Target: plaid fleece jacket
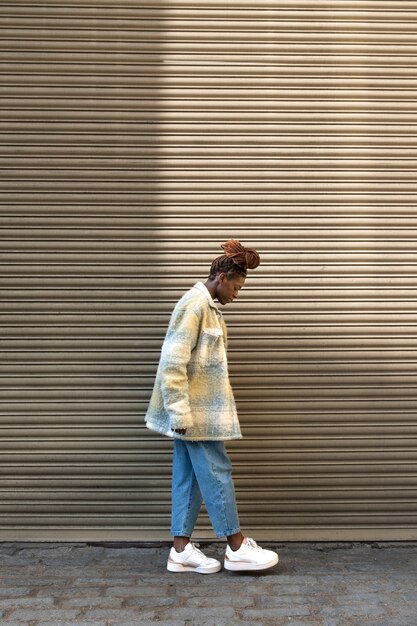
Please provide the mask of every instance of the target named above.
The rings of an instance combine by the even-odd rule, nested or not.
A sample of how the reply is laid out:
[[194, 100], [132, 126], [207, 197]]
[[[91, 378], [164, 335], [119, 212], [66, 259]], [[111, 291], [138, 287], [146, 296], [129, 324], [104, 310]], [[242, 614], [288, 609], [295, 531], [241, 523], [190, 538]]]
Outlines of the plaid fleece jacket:
[[[215, 304], [208, 290], [202, 282], [198, 282], [181, 298], [174, 308], [163, 345], [153, 391], [145, 419], [148, 428], [168, 436], [188, 440], [224, 440], [242, 438], [233, 394], [229, 380], [226, 351], [227, 343], [227, 329], [221, 313]], [[172, 431], [187, 428], [186, 435], [181, 435]]]

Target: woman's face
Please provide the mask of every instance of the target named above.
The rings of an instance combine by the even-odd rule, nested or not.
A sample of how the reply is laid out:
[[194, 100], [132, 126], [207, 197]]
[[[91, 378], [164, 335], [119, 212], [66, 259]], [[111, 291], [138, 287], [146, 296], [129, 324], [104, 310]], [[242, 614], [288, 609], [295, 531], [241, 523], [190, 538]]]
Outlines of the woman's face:
[[227, 278], [226, 274], [222, 273], [217, 276], [217, 281], [216, 297], [220, 304], [225, 305], [231, 302], [237, 298], [239, 291], [243, 286], [247, 277], [240, 275], [236, 275], [229, 279]]

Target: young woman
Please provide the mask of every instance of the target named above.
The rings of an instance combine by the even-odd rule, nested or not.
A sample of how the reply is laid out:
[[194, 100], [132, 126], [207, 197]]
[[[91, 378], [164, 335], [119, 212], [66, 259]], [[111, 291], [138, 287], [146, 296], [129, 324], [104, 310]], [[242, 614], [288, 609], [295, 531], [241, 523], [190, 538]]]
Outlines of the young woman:
[[224, 568], [235, 571], [268, 569], [278, 563], [278, 556], [275, 552], [263, 549], [252, 539], [244, 536], [240, 529], [230, 460], [225, 449], [224, 441], [242, 437], [232, 390], [229, 382], [226, 351], [227, 331], [223, 317], [214, 300], [225, 306], [234, 301], [245, 282], [248, 268], [253, 270], [261, 263], [257, 251], [242, 246], [238, 240], [230, 240], [221, 246], [225, 252], [213, 261], [206, 283], [198, 282], [179, 300], [174, 309], [163, 345], [153, 392], [145, 420], [149, 428], [174, 439], [172, 475], [172, 521], [171, 530], [174, 540], [168, 559], [167, 569], [172, 572], [194, 571], [200, 573], [213, 573], [221, 570], [221, 563], [204, 555], [190, 540], [203, 499], [217, 537], [227, 537], [228, 544], [225, 555]]

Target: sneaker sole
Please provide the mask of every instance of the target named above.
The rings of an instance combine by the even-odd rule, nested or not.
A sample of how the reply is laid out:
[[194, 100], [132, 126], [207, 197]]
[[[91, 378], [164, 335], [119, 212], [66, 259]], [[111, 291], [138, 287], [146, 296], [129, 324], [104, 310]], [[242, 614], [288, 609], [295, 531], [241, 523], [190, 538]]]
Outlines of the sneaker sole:
[[221, 570], [221, 563], [218, 563], [218, 565], [214, 565], [208, 568], [187, 566], [177, 563], [168, 562], [167, 566], [167, 570], [171, 572], [177, 573], [186, 572], [193, 572], [203, 574], [210, 574], [215, 573]]
[[255, 563], [250, 563], [234, 561], [226, 560], [224, 562], [224, 568], [230, 571], [260, 571], [265, 570], [271, 568], [276, 565], [279, 561], [278, 554], [275, 558], [268, 562], [263, 564]]

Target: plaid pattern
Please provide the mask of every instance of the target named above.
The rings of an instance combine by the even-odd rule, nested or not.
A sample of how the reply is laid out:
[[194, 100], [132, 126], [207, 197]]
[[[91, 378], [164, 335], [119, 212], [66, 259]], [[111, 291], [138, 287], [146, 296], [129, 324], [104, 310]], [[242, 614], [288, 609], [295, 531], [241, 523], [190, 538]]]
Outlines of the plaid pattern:
[[[168, 436], [189, 440], [219, 440], [236, 439], [242, 437], [232, 390], [229, 380], [226, 351], [227, 343], [227, 330], [221, 313], [215, 304], [204, 284], [199, 282], [182, 297], [174, 308], [162, 348], [160, 360], [153, 391], [145, 419], [148, 428]], [[184, 428], [188, 429], [184, 436], [172, 431]]]

